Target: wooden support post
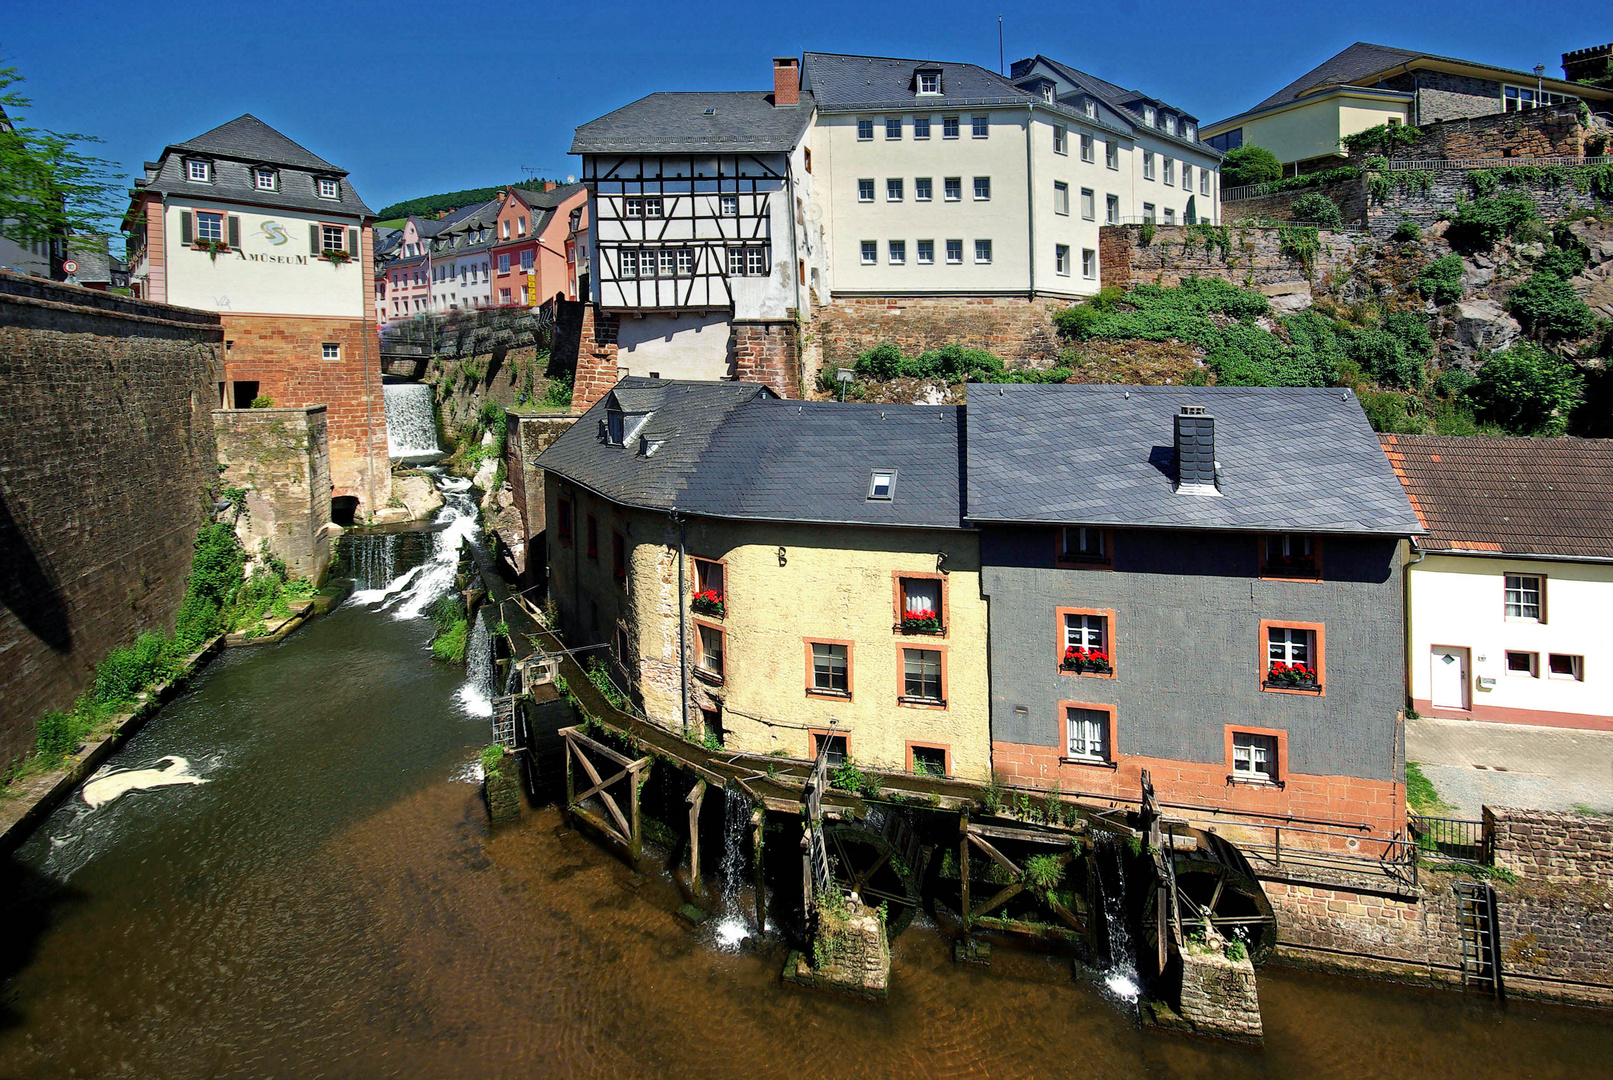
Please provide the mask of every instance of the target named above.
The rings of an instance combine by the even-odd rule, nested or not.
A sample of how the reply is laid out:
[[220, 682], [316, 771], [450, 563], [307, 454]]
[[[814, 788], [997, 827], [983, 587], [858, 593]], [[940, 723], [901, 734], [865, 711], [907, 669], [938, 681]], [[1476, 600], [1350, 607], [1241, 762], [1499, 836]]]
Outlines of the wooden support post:
[[573, 745], [571, 737], [568, 733], [565, 737], [565, 748], [564, 752], [565, 764], [565, 783], [566, 799], [565, 810], [568, 823], [573, 821], [571, 811], [575, 803], [575, 788], [572, 759], [573, 755]]
[[766, 935], [766, 892], [763, 871], [763, 851], [765, 824], [765, 810], [759, 807], [751, 815], [751, 824], [753, 831], [753, 868], [757, 931], [758, 938]]
[[[630, 853], [632, 866], [635, 871], [639, 869], [642, 853], [643, 842], [640, 807], [640, 776], [641, 768], [633, 768], [629, 770], [628, 779], [630, 786]], [[646, 763], [650, 759], [643, 759]]]
[[961, 877], [961, 908], [965, 935], [969, 932], [972, 923], [971, 910], [969, 865], [970, 861], [968, 836], [969, 830], [969, 816], [966, 810], [960, 817], [959, 866]]
[[699, 845], [699, 819], [704, 797], [707, 789], [706, 781], [702, 779], [697, 781], [687, 797], [689, 805], [689, 823], [690, 883], [693, 894], [697, 897], [703, 896], [703, 885], [701, 873]]

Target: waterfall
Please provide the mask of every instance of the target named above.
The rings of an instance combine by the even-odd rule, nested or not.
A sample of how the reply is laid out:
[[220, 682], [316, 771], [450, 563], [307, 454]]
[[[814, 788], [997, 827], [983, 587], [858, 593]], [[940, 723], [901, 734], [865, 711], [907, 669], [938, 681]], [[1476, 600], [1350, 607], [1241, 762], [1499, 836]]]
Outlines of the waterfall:
[[386, 533], [355, 536], [349, 539], [344, 538], [345, 562], [349, 575], [354, 580], [356, 590], [370, 590], [383, 588], [397, 576], [397, 561], [399, 542], [399, 533]]
[[466, 650], [466, 681], [457, 694], [457, 699], [468, 714], [475, 717], [492, 717], [492, 699], [495, 693], [494, 678], [493, 644], [485, 611], [481, 611], [473, 619]]
[[746, 865], [744, 849], [753, 805], [744, 795], [732, 788], [725, 788], [723, 853], [719, 865], [719, 871], [723, 881], [720, 899], [722, 914], [716, 925], [717, 944], [724, 948], [736, 948], [750, 931], [742, 894]]
[[[1136, 1003], [1140, 995], [1140, 986], [1135, 949], [1129, 926], [1123, 844], [1116, 837], [1104, 836], [1094, 845], [1093, 860], [1094, 870], [1097, 875], [1107, 942], [1107, 965], [1103, 977], [1104, 985], [1112, 996], [1128, 1003]], [[1105, 874], [1106, 863], [1111, 870]]]
[[390, 458], [412, 462], [434, 461], [442, 455], [438, 445], [433, 408], [433, 387], [422, 383], [384, 383], [383, 388]]
[[386, 583], [355, 592], [352, 599], [354, 603], [381, 607], [401, 619], [419, 617], [438, 598], [452, 588], [462, 546], [468, 542], [474, 550], [479, 548], [481, 535], [470, 480], [448, 476], [435, 469], [427, 469], [446, 501], [433, 520], [434, 530], [431, 534], [432, 551], [423, 564], [396, 575]]

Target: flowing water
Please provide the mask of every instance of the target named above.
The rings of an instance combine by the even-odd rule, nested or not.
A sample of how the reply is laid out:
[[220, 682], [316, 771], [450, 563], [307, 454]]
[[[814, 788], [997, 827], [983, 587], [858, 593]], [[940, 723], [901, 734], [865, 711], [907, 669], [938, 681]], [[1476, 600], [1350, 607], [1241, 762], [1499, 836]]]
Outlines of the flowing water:
[[[463, 705], [467, 672], [431, 661], [428, 587], [453, 549], [440, 542], [464, 522], [459, 492], [420, 567], [406, 567], [278, 644], [226, 652], [108, 763], [106, 777], [147, 774], [93, 806], [75, 795], [0, 870], [0, 1077], [668, 1077], [693, 1080], [867, 1076], [935, 1077], [1572, 1078], [1607, 1075], [1613, 1056], [1613, 1015], [1264, 968], [1259, 979], [1267, 1042], [1260, 1050], [1139, 1029], [1134, 1008], [1055, 957], [997, 948], [989, 970], [952, 964], [947, 942], [921, 921], [894, 942], [891, 999], [881, 1007], [781, 988], [782, 955], [724, 948], [674, 915], [682, 897], [669, 873], [635, 874], [547, 807], [491, 833], [475, 779], [489, 724]], [[745, 808], [725, 804], [722, 890], [743, 898]], [[181, 766], [201, 783], [158, 783]]]
[[754, 904], [747, 906], [747, 897], [752, 895], [747, 889], [746, 875], [747, 863], [745, 848], [750, 833], [749, 824], [753, 808], [749, 800], [736, 789], [724, 788], [724, 805], [723, 849], [718, 866], [718, 874], [722, 883], [715, 929], [716, 941], [724, 949], [736, 949], [752, 931]]
[[1135, 948], [1129, 925], [1124, 855], [1121, 841], [1115, 836], [1101, 838], [1096, 846], [1095, 856], [1107, 948], [1107, 963], [1103, 975], [1103, 984], [1106, 990], [1119, 1001], [1135, 1005], [1140, 997], [1140, 983]]
[[419, 462], [435, 460], [440, 457], [433, 406], [434, 387], [425, 383], [385, 382], [383, 388], [390, 457], [407, 462]]
[[469, 715], [491, 718], [493, 711], [492, 700], [495, 695], [493, 643], [487, 624], [489, 612], [484, 609], [473, 618], [466, 649], [467, 679], [456, 696], [460, 704]]

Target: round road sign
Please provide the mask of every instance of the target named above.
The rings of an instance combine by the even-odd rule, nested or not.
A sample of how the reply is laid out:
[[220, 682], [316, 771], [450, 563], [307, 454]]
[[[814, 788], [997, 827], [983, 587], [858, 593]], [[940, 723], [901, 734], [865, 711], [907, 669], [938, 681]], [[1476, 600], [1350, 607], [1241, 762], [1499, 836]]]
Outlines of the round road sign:
[[75, 260], [65, 260], [62, 265], [63, 272], [67, 274], [72, 274], [76, 273], [79, 267]]

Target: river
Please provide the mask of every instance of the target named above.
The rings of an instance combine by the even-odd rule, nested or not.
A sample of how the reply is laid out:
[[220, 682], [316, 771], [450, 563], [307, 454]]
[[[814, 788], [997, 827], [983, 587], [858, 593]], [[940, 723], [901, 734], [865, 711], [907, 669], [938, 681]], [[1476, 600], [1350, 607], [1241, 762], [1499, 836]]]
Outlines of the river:
[[777, 980], [781, 960], [724, 947], [716, 922], [693, 930], [672, 914], [681, 900], [667, 875], [637, 876], [546, 808], [492, 834], [478, 795], [476, 753], [489, 731], [463, 673], [430, 660], [428, 620], [377, 607], [373, 591], [275, 645], [227, 652], [116, 756], [112, 769], [148, 768], [173, 755], [205, 782], [131, 791], [92, 810], [75, 797], [7, 863], [0, 954], [0, 1077], [434, 1077], [438, 1076], [691, 1077], [1560, 1077], [1607, 1075], [1613, 1054], [1611, 1015], [1265, 968], [1260, 983], [1267, 1044], [1260, 1050], [1138, 1029], [1131, 1010], [1053, 958], [998, 949], [990, 971], [952, 966], [946, 943], [921, 921], [895, 942], [891, 1001], [878, 1007], [783, 989]]

